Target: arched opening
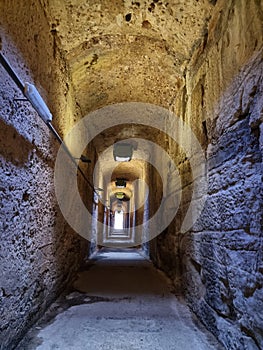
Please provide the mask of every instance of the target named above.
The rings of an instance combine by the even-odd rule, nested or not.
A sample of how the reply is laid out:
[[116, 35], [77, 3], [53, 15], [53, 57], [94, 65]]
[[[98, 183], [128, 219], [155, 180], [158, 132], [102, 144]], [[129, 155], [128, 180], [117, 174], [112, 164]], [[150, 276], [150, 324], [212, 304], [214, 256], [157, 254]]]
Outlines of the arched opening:
[[[69, 158], [62, 161], [60, 175], [56, 177], [58, 146], [46, 125], [36, 114], [22, 93], [0, 65], [0, 181], [1, 281], [0, 294], [1, 300], [0, 347], [13, 350], [27, 331], [59, 296], [64, 300], [59, 308], [72, 328], [58, 327], [54, 333], [60, 340], [67, 337], [71, 348], [73, 338], [80, 342], [80, 347], [101, 348], [176, 348], [196, 347], [221, 348], [217, 341], [207, 344], [210, 333], [195, 331], [188, 308], [184, 308], [181, 302], [183, 298], [200, 320], [226, 349], [263, 349], [261, 306], [262, 302], [262, 116], [263, 66], [262, 1], [175, 1], [105, 1], [97, 0], [29, 1], [0, 1], [0, 49], [8, 59], [23, 82], [34, 83], [53, 115], [52, 124], [61, 136], [88, 180], [73, 172]], [[34, 343], [44, 339], [43, 348], [57, 348], [57, 342], [43, 332]], [[172, 294], [166, 294], [168, 286], [157, 277], [162, 270], [172, 286]], [[75, 137], [65, 136], [81, 122], [82, 128]], [[59, 194], [58, 183], [67, 184]], [[78, 308], [78, 322], [71, 323]], [[75, 290], [64, 298], [68, 287]], [[186, 313], [191, 327], [184, 324]], [[65, 204], [68, 216], [64, 212], [61, 203]], [[90, 163], [83, 162], [86, 156]]]
[[121, 232], [124, 228], [124, 212], [121, 210], [116, 210], [114, 213], [114, 230], [121, 230]]

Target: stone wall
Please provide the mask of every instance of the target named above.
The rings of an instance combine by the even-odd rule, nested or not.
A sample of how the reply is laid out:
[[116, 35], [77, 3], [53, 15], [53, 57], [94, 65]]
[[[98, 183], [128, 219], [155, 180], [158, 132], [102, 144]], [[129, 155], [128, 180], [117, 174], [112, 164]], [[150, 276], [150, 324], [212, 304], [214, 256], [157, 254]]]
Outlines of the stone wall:
[[185, 234], [180, 233], [180, 224], [191, 199], [191, 178], [187, 163], [181, 155], [176, 155], [175, 149], [170, 151], [174, 154], [185, 184], [181, 207], [173, 223], [159, 239], [158, 248], [158, 263], [174, 280], [177, 286], [179, 281], [190, 306], [209, 330], [217, 336], [227, 349], [261, 349], [263, 345], [262, 331], [263, 327], [262, 312], [263, 305], [262, 234], [262, 143], [263, 135], [262, 116], [263, 94], [262, 25], [263, 11], [261, 1], [218, 1], [213, 16], [210, 21], [207, 35], [196, 50], [186, 72], [186, 83], [181, 92], [181, 99], [174, 107], [178, 115], [190, 125], [201, 143], [207, 159], [208, 194], [206, 204], [202, 214], [191, 230]]
[[[182, 201], [173, 223], [151, 244], [151, 255], [158, 266], [164, 269], [173, 280], [176, 288], [183, 291], [190, 305], [202, 321], [228, 349], [253, 349], [262, 348], [262, 227], [262, 146], [263, 142], [262, 117], [262, 2], [258, 0], [229, 0], [185, 2], [186, 13], [176, 17], [170, 3], [151, 6], [145, 21], [140, 15], [140, 9], [127, 7], [116, 13], [106, 9], [102, 20], [100, 3], [90, 8], [90, 14], [106, 24], [102, 28], [96, 24], [90, 31], [81, 31], [87, 22], [85, 5], [76, 12], [70, 1], [66, 8], [63, 2], [2, 0], [0, 4], [0, 36], [4, 53], [24, 81], [34, 82], [55, 116], [53, 123], [63, 137], [80, 116], [80, 107], [84, 113], [105, 104], [129, 100], [155, 103], [170, 109], [192, 128], [202, 147], [206, 158], [208, 193], [206, 205], [199, 219], [190, 231], [182, 233], [180, 228], [193, 195], [193, 179], [190, 161], [182, 150], [172, 141], [160, 135], [154, 140], [165, 147], [174, 160], [182, 181]], [[57, 145], [46, 127], [27, 102], [19, 101], [22, 96], [4, 70], [0, 68], [1, 91], [0, 98], [1, 113], [0, 126], [1, 170], [0, 201], [1, 253], [1, 345], [3, 349], [13, 348], [23, 333], [45, 309], [69, 280], [87, 251], [87, 244], [73, 233], [62, 217], [54, 197], [53, 171]], [[156, 174], [150, 174], [150, 216], [159, 208], [162, 183]], [[102, 39], [94, 41], [95, 51], [82, 43], [86, 41], [92, 46], [93, 33], [106, 30], [108, 21], [113, 23], [111, 37], [105, 35]], [[172, 182], [176, 173], [172, 167], [168, 172], [167, 184]], [[104, 51], [113, 43], [107, 59], [103, 59]], [[102, 44], [101, 58], [97, 59], [97, 48]], [[84, 201], [91, 197], [91, 191], [82, 196]], [[84, 183], [79, 183], [79, 189], [85, 190]], [[127, 12], [132, 14], [131, 20], [126, 19]], [[162, 24], [157, 21], [161, 10]], [[129, 81], [123, 90], [123, 79]], [[194, 19], [200, 16], [204, 19], [200, 22]], [[112, 70], [111, 66], [118, 67], [119, 71]], [[170, 119], [167, 128], [174, 125]], [[75, 103], [74, 92], [80, 106]], [[181, 43], [172, 41], [177, 37]], [[81, 74], [84, 67], [87, 74]], [[71, 74], [75, 80], [72, 85]]]
[[[87, 242], [80, 238], [68, 225], [63, 218], [56, 201], [54, 189], [53, 172], [58, 144], [43, 121], [39, 118], [28, 102], [20, 101], [23, 96], [4, 69], [0, 66], [0, 214], [1, 245], [0, 250], [1, 271], [0, 284], [0, 349], [13, 349], [30, 326], [36, 321], [72, 278], [88, 251]], [[78, 115], [77, 110], [73, 108], [74, 104], [67, 82], [66, 69], [59, 51], [55, 52], [53, 37], [38, 2], [29, 1], [16, 7], [13, 1], [1, 3], [1, 36], [2, 51], [23, 81], [34, 82], [54, 115], [54, 124], [59, 130], [63, 134]], [[52, 94], [56, 91], [56, 97]], [[49, 49], [53, 46], [54, 50]]]

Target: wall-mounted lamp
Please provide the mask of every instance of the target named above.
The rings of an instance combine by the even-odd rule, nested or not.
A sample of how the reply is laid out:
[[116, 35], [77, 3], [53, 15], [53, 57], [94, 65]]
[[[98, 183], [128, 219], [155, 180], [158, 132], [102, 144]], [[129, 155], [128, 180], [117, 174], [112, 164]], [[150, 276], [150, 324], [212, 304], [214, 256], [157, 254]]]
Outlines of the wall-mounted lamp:
[[94, 188], [95, 190], [100, 192], [104, 192], [104, 189], [97, 187], [99, 188]]
[[75, 158], [73, 159], [80, 160], [85, 163], [91, 163], [91, 160], [86, 157], [83, 155], [82, 154], [80, 158]]
[[32, 84], [25, 82], [24, 87], [24, 94], [38, 113], [39, 115], [43, 120], [46, 124], [52, 122], [52, 115], [44, 101], [39, 93], [33, 84]]
[[[0, 63], [5, 69], [10, 76], [18, 87], [28, 100], [41, 118], [47, 125], [49, 129], [50, 129], [54, 136], [59, 142], [69, 157], [76, 167], [88, 184], [97, 195], [100, 199], [101, 198], [97, 191], [102, 191], [104, 190], [99, 188], [97, 189], [95, 188], [86, 176], [80, 167], [64, 142], [52, 124], [52, 115], [44, 101], [34, 85], [29, 83], [23, 83], [17, 75], [7, 60], [0, 51]], [[91, 161], [82, 155], [79, 159], [84, 162], [90, 163]]]
[[131, 160], [132, 159], [133, 151], [133, 145], [125, 143], [116, 143], [114, 144], [113, 153], [114, 159], [115, 161], [126, 162]]

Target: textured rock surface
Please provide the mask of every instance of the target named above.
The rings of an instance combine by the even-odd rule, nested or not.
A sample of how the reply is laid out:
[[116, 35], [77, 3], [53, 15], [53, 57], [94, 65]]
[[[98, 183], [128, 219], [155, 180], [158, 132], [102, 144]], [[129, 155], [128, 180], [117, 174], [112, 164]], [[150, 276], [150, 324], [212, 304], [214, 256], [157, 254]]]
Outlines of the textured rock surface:
[[168, 107], [182, 83], [181, 78], [183, 70], [190, 57], [193, 47], [198, 44], [206, 29], [213, 5], [205, 1], [171, 1], [167, 2], [159, 1], [133, 1], [129, 0], [112, 2], [96, 0], [87, 2], [79, 1], [59, 1], [55, 3], [43, 1], [49, 22], [53, 25], [56, 36], [60, 42], [65, 54], [72, 75], [77, 100], [84, 114], [107, 104], [119, 102], [136, 101], [150, 102]]
[[[78, 119], [101, 107], [118, 102], [147, 102], [170, 109], [191, 127], [203, 148], [207, 161], [208, 197], [203, 213], [190, 232], [182, 235], [180, 229], [193, 194], [193, 177], [190, 161], [184, 152], [173, 141], [157, 130], [144, 129], [139, 126], [108, 131], [98, 137], [96, 145], [99, 153], [118, 139], [135, 136], [153, 140], [165, 149], [174, 159], [182, 181], [182, 201], [176, 216], [172, 223], [159, 238], [149, 244], [152, 259], [173, 278], [176, 288], [182, 288], [192, 308], [203, 322], [228, 349], [255, 349], [263, 347], [262, 330], [262, 160], [263, 138], [262, 113], [263, 77], [262, 56], [262, 1], [255, 0], [183, 1], [72, 1], [0, 1], [1, 38], [4, 52], [24, 79], [33, 80], [46, 100], [55, 117], [54, 123], [62, 135], [66, 134]], [[78, 238], [70, 234], [70, 230], [61, 217], [55, 202], [52, 182], [54, 157], [56, 148], [44, 125], [32, 118], [32, 111], [27, 104], [12, 101], [21, 96], [1, 69], [1, 155], [1, 181], [1, 230], [3, 237], [4, 282], [12, 289], [2, 288], [5, 347], [13, 333], [8, 324], [17, 329], [18, 336], [28, 325], [30, 318], [45, 307], [43, 300], [51, 300], [71, 267], [75, 268], [82, 255], [74, 254], [83, 247]], [[157, 210], [162, 196], [162, 184], [157, 174], [149, 172], [150, 195], [147, 212], [150, 216]], [[175, 181], [176, 171], [158, 157], [159, 162], [169, 170], [165, 186]], [[167, 121], [167, 129], [180, 134], [173, 119]], [[132, 179], [137, 177], [137, 162], [127, 170]], [[103, 221], [103, 207], [90, 202]], [[80, 184], [85, 199], [86, 189]], [[19, 288], [15, 289], [17, 279]]]
[[[223, 349], [214, 337], [192, 316], [190, 311], [180, 296], [176, 297], [170, 293], [170, 284], [168, 279], [147, 260], [137, 251], [129, 249], [118, 251], [111, 251], [102, 249], [87, 265], [79, 275], [70, 293], [65, 294], [54, 303], [47, 314], [27, 336], [17, 349], [42, 350], [55, 348], [60, 350], [69, 349], [120, 350], [143, 349], [147, 350], [190, 349], [202, 350]], [[89, 283], [91, 279], [93, 283]]]
[[[62, 217], [54, 195], [53, 172], [55, 158], [58, 146], [48, 129], [27, 102], [19, 101], [23, 96], [1, 66], [0, 69], [0, 209], [0, 227], [1, 237], [0, 258], [1, 262], [0, 291], [0, 349], [12, 349], [28, 328], [35, 322], [71, 279], [87, 252], [87, 243], [74, 233]], [[10, 10], [2, 11], [3, 2], [1, 2], [1, 25], [5, 24], [5, 32], [2, 27], [0, 35], [3, 47], [3, 52], [23, 81], [35, 82], [44, 97], [48, 101], [53, 113], [64, 110], [67, 103], [72, 104], [69, 97], [64, 96], [63, 85], [57, 92], [56, 98], [61, 102], [55, 106], [51, 104], [56, 100], [52, 96], [59, 77], [63, 80], [67, 79], [59, 70], [61, 64], [58, 57], [53, 57], [52, 50], [48, 49], [52, 43], [52, 37], [41, 37], [40, 32], [47, 33], [45, 21], [39, 12], [37, 6], [24, 6], [15, 10], [9, 2]], [[15, 17], [20, 15], [21, 22], [26, 19], [25, 13], [28, 17], [27, 30], [23, 32]], [[23, 47], [22, 52], [12, 43], [18, 36]], [[39, 51], [45, 46], [46, 53]], [[69, 114], [64, 116], [73, 119]], [[23, 37], [30, 34], [30, 38]]]
[[[186, 73], [186, 87], [182, 94], [185, 105], [174, 106], [180, 115], [191, 124], [206, 152], [207, 162], [208, 195], [206, 204], [201, 216], [194, 226], [192, 231], [180, 237], [179, 229], [185, 207], [191, 197], [191, 177], [187, 170], [187, 162], [178, 159], [178, 163], [184, 177], [186, 187], [181, 207], [175, 221], [159, 239], [157, 249], [159, 256], [159, 264], [173, 277], [178, 288], [183, 285], [186, 297], [193, 309], [206, 326], [217, 336], [227, 349], [257, 349], [263, 347], [262, 329], [263, 323], [261, 310], [263, 306], [262, 243], [262, 116], [262, 68], [262, 2], [242, 1], [238, 2], [230, 1], [226, 4], [222, 1], [217, 4], [209, 26], [207, 39], [195, 52]], [[179, 235], [174, 237], [174, 227]], [[170, 269], [172, 263], [174, 268]]]

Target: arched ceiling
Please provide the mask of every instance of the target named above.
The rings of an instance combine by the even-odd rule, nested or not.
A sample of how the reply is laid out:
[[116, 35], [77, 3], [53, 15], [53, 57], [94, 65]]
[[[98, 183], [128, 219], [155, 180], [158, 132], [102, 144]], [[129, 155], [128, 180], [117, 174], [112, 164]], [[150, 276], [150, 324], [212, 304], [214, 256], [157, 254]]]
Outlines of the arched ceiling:
[[[74, 97], [83, 117], [100, 108], [112, 104], [130, 102], [140, 102], [149, 103], [167, 108], [176, 98], [178, 93], [184, 86], [184, 77], [185, 69], [193, 51], [198, 45], [202, 45], [203, 39], [207, 32], [207, 26], [210, 19], [214, 1], [203, 0], [66, 0], [40, 0], [54, 38], [54, 45], [58, 46], [66, 64], [73, 85]], [[118, 126], [114, 129], [109, 130], [96, 137], [94, 144], [98, 154], [104, 151], [115, 142], [126, 137], [141, 137], [150, 136], [155, 140], [159, 137], [158, 130], [154, 132], [140, 126], [131, 128]], [[101, 163], [105, 176], [116, 166], [116, 176], [122, 175], [131, 180], [138, 178], [137, 172], [141, 164], [136, 160], [118, 167], [111, 154]]]
[[56, 43], [63, 52], [71, 74], [75, 92], [76, 100], [80, 107], [83, 115], [102, 106], [114, 103], [130, 101], [140, 101], [154, 103], [165, 107], [174, 97], [183, 84], [183, 72], [194, 47], [198, 46], [206, 32], [207, 23], [210, 17], [213, 6], [209, 0], [172, 0], [168, 1], [154, 0], [87, 0], [59, 0], [55, 1], [41, 0]]

